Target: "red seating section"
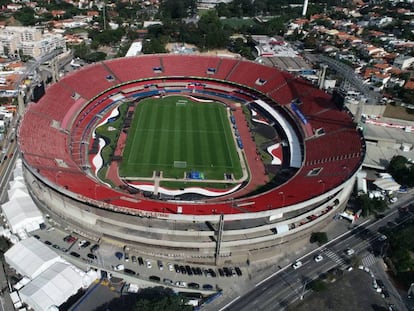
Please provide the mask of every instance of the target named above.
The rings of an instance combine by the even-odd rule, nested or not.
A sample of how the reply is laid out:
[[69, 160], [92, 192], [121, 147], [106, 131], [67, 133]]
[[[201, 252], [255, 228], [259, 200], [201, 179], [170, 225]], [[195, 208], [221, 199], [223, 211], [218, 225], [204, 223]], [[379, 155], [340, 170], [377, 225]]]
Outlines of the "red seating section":
[[59, 122], [63, 119], [67, 112], [70, 108], [76, 101], [71, 97], [73, 95], [74, 91], [65, 87], [58, 83], [53, 85], [46, 89], [47, 95], [43, 97], [39, 103], [33, 104], [30, 107], [30, 111], [35, 111], [44, 116]]
[[[256, 212], [261, 210], [299, 203], [342, 183], [359, 167], [364, 151], [363, 142], [348, 114], [337, 110], [332, 102], [329, 94], [315, 88], [309, 83], [288, 73], [240, 59], [222, 57], [162, 55], [150, 55], [111, 60], [86, 67], [64, 77], [61, 81], [47, 89], [46, 94], [38, 103], [29, 105], [19, 129], [19, 142], [24, 161], [48, 180], [82, 196], [101, 200], [102, 206], [114, 209], [128, 208], [165, 213], [177, 213], [174, 203], [133, 200], [135, 197], [99, 184], [84, 173], [88, 159], [86, 155], [94, 124], [99, 120], [96, 115], [112, 102], [109, 94], [119, 93], [120, 89], [126, 89], [141, 85], [167, 82], [169, 77], [181, 77], [171, 81], [181, 81], [184, 77], [191, 81], [191, 77], [214, 79], [206, 83], [219, 86], [214, 92], [221, 93], [232, 92], [226, 95], [234, 95], [253, 100], [259, 94], [245, 91], [239, 93], [228, 91], [236, 88], [235, 84], [256, 90], [274, 100], [277, 104], [286, 105], [296, 99], [300, 100], [299, 107], [313, 129], [323, 128], [325, 132], [323, 136], [309, 138], [303, 141], [305, 149], [303, 166], [293, 178], [279, 188], [257, 197], [241, 199], [245, 201], [253, 200], [255, 204], [247, 204], [242, 211], [224, 202], [213, 204], [181, 204], [184, 213], [197, 214]], [[307, 175], [314, 168], [322, 168], [317, 176]], [[215, 73], [207, 73], [209, 68], [215, 69]], [[262, 79], [262, 83], [257, 83], [258, 79]], [[160, 67], [161, 71], [153, 70]], [[144, 89], [135, 92], [148, 91]]]
[[79, 94], [82, 97], [88, 100], [93, 98], [98, 94], [116, 85], [117, 80], [113, 81], [109, 81], [106, 77], [113, 74], [105, 68], [102, 64], [98, 63], [90, 66], [85, 67], [66, 76], [59, 81], [62, 86], [66, 86], [72, 93], [75, 92]]
[[158, 74], [154, 73], [154, 68], [158, 67], [162, 67], [161, 61], [159, 56], [148, 55], [137, 58], [135, 57], [130, 57], [112, 60], [106, 62], [106, 67], [122, 82], [126, 82], [141, 79], [147, 79], [153, 77], [157, 77], [157, 75], [163, 75], [162, 73]]

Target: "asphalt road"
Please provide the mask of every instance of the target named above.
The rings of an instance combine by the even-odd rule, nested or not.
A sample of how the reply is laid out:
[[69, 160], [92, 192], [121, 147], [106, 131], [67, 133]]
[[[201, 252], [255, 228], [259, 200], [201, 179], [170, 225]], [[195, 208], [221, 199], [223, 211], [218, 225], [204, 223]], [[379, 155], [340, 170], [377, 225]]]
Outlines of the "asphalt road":
[[[355, 228], [344, 234], [343, 236], [332, 241], [326, 246], [320, 248], [317, 252], [322, 254], [325, 259], [321, 262], [317, 263], [313, 259], [316, 253], [314, 252], [301, 258], [303, 265], [295, 271], [291, 266], [285, 266], [264, 281], [255, 285], [252, 289], [242, 296], [236, 297], [232, 302], [221, 308], [221, 310], [275, 310], [275, 306], [278, 310], [282, 310], [300, 298], [305, 294], [305, 284], [319, 275], [335, 267], [346, 268], [350, 262], [350, 257], [346, 255], [345, 250], [351, 248], [355, 250], [355, 254], [362, 257], [369, 254], [368, 250], [377, 249], [381, 249], [381, 245], [380, 236], [377, 229], [383, 226], [392, 226], [413, 217], [414, 213], [407, 213], [404, 217], [400, 217], [398, 210], [394, 210], [384, 218], [370, 224], [363, 225]], [[399, 311], [406, 310], [397, 291], [388, 283], [388, 291], [394, 294], [390, 297], [391, 302], [397, 306]]]

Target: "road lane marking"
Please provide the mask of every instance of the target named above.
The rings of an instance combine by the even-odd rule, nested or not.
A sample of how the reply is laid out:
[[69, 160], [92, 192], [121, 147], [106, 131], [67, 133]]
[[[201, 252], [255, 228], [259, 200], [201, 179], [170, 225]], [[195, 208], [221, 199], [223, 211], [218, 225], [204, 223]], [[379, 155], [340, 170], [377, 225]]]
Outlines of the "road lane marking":
[[223, 311], [224, 310], [229, 306], [239, 299], [241, 297], [240, 295], [234, 299], [227, 304], [223, 307], [220, 309], [219, 310], [219, 311]]

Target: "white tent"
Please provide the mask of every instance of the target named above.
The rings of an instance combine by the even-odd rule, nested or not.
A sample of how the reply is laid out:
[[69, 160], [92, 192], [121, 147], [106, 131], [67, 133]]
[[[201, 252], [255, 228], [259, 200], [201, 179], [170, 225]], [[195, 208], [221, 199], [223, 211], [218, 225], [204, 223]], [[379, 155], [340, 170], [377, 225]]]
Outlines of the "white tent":
[[24, 181], [14, 180], [9, 183], [10, 186], [8, 192], [8, 197], [11, 198], [14, 194], [17, 189], [21, 189], [23, 191], [28, 194], [28, 191], [26, 186], [24, 183]]
[[401, 185], [396, 182], [392, 179], [388, 178], [381, 178], [374, 181], [374, 185], [375, 185], [379, 188], [386, 191], [397, 191], [400, 189]]
[[2, 203], [2, 207], [3, 213], [12, 232], [17, 233], [23, 230], [29, 232], [34, 231], [40, 228], [40, 224], [44, 222], [43, 216], [35, 204], [30, 196], [24, 190], [20, 189], [15, 189], [12, 194], [9, 201], [3, 204]]
[[60, 256], [59, 256], [45, 245], [34, 237], [29, 238], [21, 241], [12, 247], [4, 254], [6, 262], [20, 274], [31, 279], [35, 278], [53, 264], [62, 260]]
[[16, 163], [13, 173], [13, 177], [15, 178], [24, 176], [23, 175], [22, 164], [20, 159], [16, 161]]
[[22, 301], [32, 308], [37, 311], [50, 310], [54, 307], [57, 307], [66, 301], [68, 298], [77, 293], [82, 286], [82, 278], [79, 273], [75, 271], [74, 267], [66, 263], [55, 263], [19, 291]]

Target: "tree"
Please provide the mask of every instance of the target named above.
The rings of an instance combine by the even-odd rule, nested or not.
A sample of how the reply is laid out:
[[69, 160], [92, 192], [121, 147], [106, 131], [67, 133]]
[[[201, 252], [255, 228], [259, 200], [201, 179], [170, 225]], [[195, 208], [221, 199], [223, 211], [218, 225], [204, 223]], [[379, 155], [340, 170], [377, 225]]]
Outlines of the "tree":
[[84, 43], [80, 43], [82, 44], [76, 45], [71, 46], [72, 49], [74, 53], [75, 58], [76, 57], [78, 57], [82, 59], [86, 59], [86, 57], [89, 53], [90, 55], [90, 48]]
[[318, 279], [314, 279], [316, 280], [313, 280], [307, 284], [307, 288], [316, 292], [320, 292], [325, 290], [326, 288], [326, 283], [322, 280]]
[[185, 304], [186, 300], [183, 296], [177, 295], [169, 288], [157, 287], [152, 288], [146, 288], [140, 291], [138, 299], [133, 310], [136, 311], [191, 311], [192, 307]]
[[221, 48], [226, 46], [227, 38], [223, 28], [223, 26], [215, 10], [209, 11], [201, 17], [198, 23], [200, 38], [202, 38], [202, 46], [199, 47], [203, 49]]
[[105, 60], [106, 56], [107, 56], [106, 53], [102, 52], [93, 52], [85, 56], [84, 60], [90, 63], [96, 62], [100, 61]]
[[312, 243], [319, 243], [317, 244], [322, 245], [328, 242], [328, 238], [326, 232], [314, 232], [311, 234], [310, 241]]
[[193, 15], [196, 11], [196, 0], [166, 0], [162, 1], [161, 9], [161, 13], [165, 20], [166, 19], [178, 19], [186, 17], [189, 15]]
[[414, 165], [411, 164], [406, 157], [398, 155], [392, 158], [388, 167], [388, 171], [398, 183], [412, 187], [414, 186]]
[[156, 38], [152, 38], [154, 39], [148, 39], [143, 41], [143, 43], [142, 52], [145, 54], [164, 53], [166, 53], [166, 50], [164, 44], [163, 44]]
[[386, 201], [379, 198], [375, 198], [371, 199], [367, 194], [364, 194], [357, 197], [356, 202], [357, 206], [361, 206], [360, 207], [362, 211], [361, 216], [365, 217], [382, 212], [387, 208], [387, 206]]
[[18, 11], [19, 12], [14, 13], [14, 17], [25, 26], [35, 25], [36, 21], [37, 21], [35, 17], [35, 13], [33, 9], [29, 7], [23, 7], [23, 8]]
[[119, 42], [124, 34], [124, 30], [123, 28], [119, 28], [114, 30], [92, 31], [89, 35], [89, 37], [93, 38], [93, 45], [94, 47], [98, 47], [104, 45], [106, 45], [115, 44]]

